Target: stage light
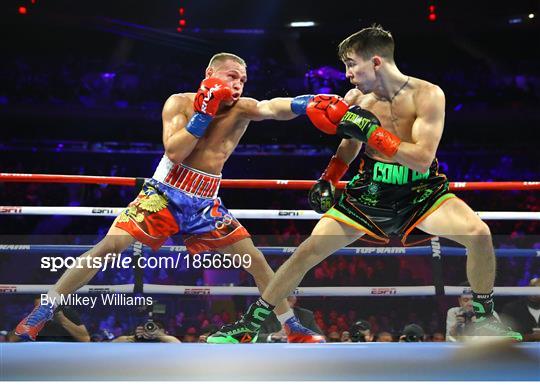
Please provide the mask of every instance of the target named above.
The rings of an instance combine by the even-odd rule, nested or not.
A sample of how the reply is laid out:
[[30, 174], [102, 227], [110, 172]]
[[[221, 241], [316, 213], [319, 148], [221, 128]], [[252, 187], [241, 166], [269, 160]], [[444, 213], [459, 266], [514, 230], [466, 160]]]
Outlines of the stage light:
[[535, 14], [534, 13], [530, 13], [528, 16], [529, 19], [533, 19], [535, 16]]
[[26, 15], [28, 11], [26, 7], [24, 6], [20, 6], [18, 9], [18, 13], [22, 15]]
[[313, 21], [298, 21], [296, 22], [292, 22], [288, 25], [291, 27], [295, 27], [293, 28], [300, 27], [312, 27], [316, 25], [317, 24]]
[[176, 28], [177, 32], [179, 32], [179, 33], [183, 31], [187, 24], [187, 19], [185, 16], [185, 7], [181, 6], [178, 9], [178, 13], [180, 17], [178, 20], [178, 25], [180, 26]]
[[428, 8], [428, 19], [430, 22], [434, 22], [437, 20], [436, 7], [434, 4], [430, 4]]

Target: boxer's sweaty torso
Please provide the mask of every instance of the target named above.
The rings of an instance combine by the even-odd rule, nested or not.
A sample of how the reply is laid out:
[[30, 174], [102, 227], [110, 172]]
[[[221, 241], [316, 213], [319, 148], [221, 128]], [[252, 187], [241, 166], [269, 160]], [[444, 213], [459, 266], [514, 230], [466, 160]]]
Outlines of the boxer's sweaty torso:
[[[241, 98], [233, 106], [220, 110], [210, 124], [204, 136], [200, 138], [190, 155], [188, 155], [182, 163], [193, 168], [212, 174], [219, 175], [223, 168], [226, 161], [235, 149], [246, 130], [250, 120], [243, 115], [244, 110], [245, 100]], [[192, 100], [183, 112], [186, 115], [188, 120], [194, 115], [193, 102], [196, 93], [186, 93], [182, 94]]]
[[[363, 94], [357, 90], [353, 90], [349, 91], [346, 100], [349, 105], [357, 105], [373, 113], [379, 120], [382, 127], [396, 135], [403, 141], [408, 142], [412, 142], [412, 130], [413, 124], [417, 116], [417, 109], [415, 101], [416, 97], [424, 88], [428, 88], [434, 85], [430, 83], [416, 78], [410, 77], [409, 81], [405, 87], [396, 95], [392, 101], [384, 99], [378, 99], [373, 93], [367, 94]], [[392, 161], [378, 152], [367, 146], [365, 154], [374, 159], [388, 162]]]

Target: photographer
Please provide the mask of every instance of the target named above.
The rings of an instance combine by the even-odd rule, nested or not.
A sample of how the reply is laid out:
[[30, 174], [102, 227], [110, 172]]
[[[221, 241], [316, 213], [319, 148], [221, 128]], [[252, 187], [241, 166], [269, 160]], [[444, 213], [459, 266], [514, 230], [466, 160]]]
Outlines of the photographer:
[[373, 342], [375, 336], [371, 332], [371, 326], [369, 322], [365, 320], [359, 320], [353, 324], [350, 328], [350, 342]]
[[446, 341], [454, 342], [458, 341], [467, 335], [468, 330], [475, 318], [472, 302], [473, 297], [471, 289], [465, 289], [462, 295], [458, 298], [459, 306], [450, 308], [447, 313], [446, 328]]
[[403, 330], [402, 334], [399, 339], [399, 342], [424, 342], [425, 336], [425, 335], [424, 331], [422, 327], [416, 324], [410, 324], [406, 326], [405, 326]]
[[142, 342], [146, 343], [151, 342], [179, 343], [182, 342], [175, 337], [167, 335], [165, 332], [164, 325], [157, 321], [149, 320], [143, 325], [140, 325], [136, 327], [134, 335], [126, 336], [121, 336], [112, 341], [115, 342]]

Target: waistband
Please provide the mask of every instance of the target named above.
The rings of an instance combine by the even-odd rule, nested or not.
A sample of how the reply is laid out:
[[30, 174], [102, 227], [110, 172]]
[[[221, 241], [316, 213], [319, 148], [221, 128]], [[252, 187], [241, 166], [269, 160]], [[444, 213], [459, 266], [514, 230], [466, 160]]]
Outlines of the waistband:
[[396, 163], [384, 162], [371, 158], [366, 155], [363, 155], [360, 162], [359, 173], [369, 176], [373, 181], [378, 182], [399, 185], [409, 184], [420, 180], [424, 180], [436, 175], [438, 175], [438, 160], [435, 158], [427, 171], [423, 173], [413, 170], [406, 166]]
[[216, 198], [218, 193], [221, 179], [221, 175], [215, 175], [203, 172], [183, 164], [174, 164], [168, 157], [164, 155], [159, 164], [152, 178], [164, 184], [177, 189], [190, 195], [201, 198]]

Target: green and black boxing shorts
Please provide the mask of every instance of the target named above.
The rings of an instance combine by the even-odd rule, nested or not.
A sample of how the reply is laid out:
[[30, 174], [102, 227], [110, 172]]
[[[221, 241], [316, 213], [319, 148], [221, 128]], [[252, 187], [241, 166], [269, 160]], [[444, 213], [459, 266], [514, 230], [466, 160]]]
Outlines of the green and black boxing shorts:
[[370, 237], [372, 242], [384, 244], [388, 243], [391, 237], [400, 237], [403, 244], [407, 246], [407, 238], [410, 232], [424, 219], [448, 200], [456, 196], [449, 192], [447, 176], [438, 173], [438, 162], [435, 158], [428, 171], [424, 173], [417, 172], [397, 163], [387, 163], [375, 160], [364, 155], [361, 160], [359, 172], [347, 185], [345, 190], [336, 203], [324, 216], [331, 218], [364, 232]]

